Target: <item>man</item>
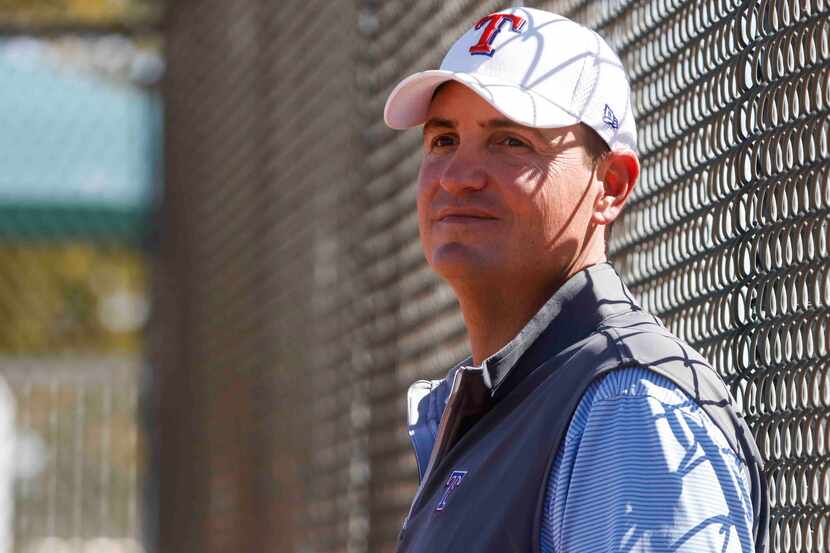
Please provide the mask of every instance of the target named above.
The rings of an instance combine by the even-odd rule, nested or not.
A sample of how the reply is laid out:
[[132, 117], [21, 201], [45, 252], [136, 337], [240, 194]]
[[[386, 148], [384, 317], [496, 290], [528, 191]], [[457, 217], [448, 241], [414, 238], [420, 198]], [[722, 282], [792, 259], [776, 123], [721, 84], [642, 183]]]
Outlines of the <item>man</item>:
[[391, 93], [385, 108], [386, 123], [395, 129], [423, 125], [423, 153], [417, 195], [420, 235], [427, 262], [455, 291], [467, 329], [472, 356], [450, 370], [446, 380], [417, 382], [410, 390], [410, 431], [422, 480], [400, 535], [399, 552], [549, 551], [568, 552], [643, 551], [764, 551], [768, 511], [760, 457], [746, 425], [733, 409], [726, 389], [707, 362], [638, 306], [605, 257], [607, 229], [619, 215], [640, 174], [629, 87], [620, 61], [598, 34], [557, 15], [529, 8], [515, 8], [483, 17], [452, 45], [439, 70], [421, 72], [402, 81]]

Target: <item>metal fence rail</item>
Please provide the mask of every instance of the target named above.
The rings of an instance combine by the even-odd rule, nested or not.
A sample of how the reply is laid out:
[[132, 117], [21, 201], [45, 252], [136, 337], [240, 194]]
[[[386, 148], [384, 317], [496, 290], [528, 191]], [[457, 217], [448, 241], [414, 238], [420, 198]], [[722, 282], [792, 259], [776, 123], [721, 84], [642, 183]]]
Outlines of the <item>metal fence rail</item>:
[[[404, 390], [414, 378], [437, 378], [466, 354], [464, 327], [450, 290], [427, 269], [419, 247], [414, 202], [420, 143], [419, 131], [392, 132], [383, 125], [382, 108], [388, 92], [404, 75], [437, 65], [450, 43], [478, 17], [508, 4], [494, 1], [289, 2], [279, 8], [263, 0], [247, 0], [230, 6], [216, 2], [180, 2], [170, 7], [168, 186], [159, 299], [164, 425], [162, 479], [170, 503], [162, 502], [162, 545], [178, 551], [230, 551], [258, 542], [280, 551], [391, 551], [417, 479], [404, 426]], [[565, 0], [527, 3], [556, 11], [597, 29], [619, 53], [633, 83], [643, 174], [624, 218], [615, 225], [611, 247], [614, 261], [644, 305], [713, 361], [747, 415], [767, 463], [773, 507], [772, 551], [829, 551], [830, 474], [827, 418], [830, 411], [830, 122], [830, 4], [823, 0], [673, 0], [605, 1]]]
[[142, 367], [135, 359], [88, 357], [61, 359], [7, 357], [0, 359], [0, 367], [17, 404], [16, 415], [18, 429], [17, 448], [30, 463], [16, 486], [16, 501], [13, 524], [16, 550], [21, 552], [80, 551], [97, 546], [103, 551], [142, 551], [140, 501], [142, 464], [137, 453], [139, 438], [136, 420], [138, 393], [136, 378]]

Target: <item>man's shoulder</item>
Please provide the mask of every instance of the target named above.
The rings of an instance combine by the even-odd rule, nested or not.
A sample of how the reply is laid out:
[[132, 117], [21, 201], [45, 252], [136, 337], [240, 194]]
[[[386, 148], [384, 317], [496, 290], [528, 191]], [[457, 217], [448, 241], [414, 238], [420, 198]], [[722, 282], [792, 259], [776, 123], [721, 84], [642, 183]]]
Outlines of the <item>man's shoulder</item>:
[[[719, 396], [707, 398], [712, 400], [729, 398], [729, 394], [720, 375], [710, 361], [703, 356], [696, 348], [672, 332], [656, 317], [645, 311], [633, 311], [608, 318], [599, 325], [593, 335], [597, 348], [607, 348], [604, 354], [607, 363], [621, 368], [630, 367], [639, 367], [651, 370], [655, 375], [649, 375], [650, 380], [660, 375], [682, 389], [686, 389], [700, 381], [706, 381], [709, 395]], [[621, 374], [608, 381], [609, 384], [623, 378]]]
[[[580, 434], [580, 425], [586, 422], [590, 413], [635, 410], [652, 411], [654, 417], [670, 411], [676, 416], [689, 417], [716, 434], [715, 427], [732, 435], [726, 414], [715, 408], [702, 408], [702, 404], [724, 406], [734, 405], [734, 400], [723, 380], [710, 362], [688, 343], [673, 333], [656, 317], [643, 310], [637, 309], [613, 315], [602, 320], [588, 337], [562, 353], [562, 358], [553, 363], [559, 368], [550, 375], [561, 374], [555, 385], [581, 381], [576, 391], [580, 398], [573, 413], [571, 431]], [[591, 378], [587, 382], [583, 375]]]
[[566, 441], [579, 441], [588, 427], [595, 426], [604, 433], [620, 434], [637, 440], [636, 436], [631, 436], [632, 431], [639, 435], [648, 427], [653, 429], [655, 434], [664, 438], [673, 437], [677, 430], [673, 425], [685, 428], [687, 434], [695, 436], [698, 441], [706, 436], [707, 443], [715, 444], [722, 455], [727, 455], [738, 466], [744, 465], [730, 446], [726, 437], [720, 429], [695, 400], [673, 381], [644, 367], [627, 367], [607, 373], [593, 381], [583, 394], [576, 408], [567, 432]]
[[675, 406], [682, 408], [691, 407], [693, 411], [699, 409], [690, 399], [679, 386], [664, 376], [641, 366], [631, 366], [608, 372], [594, 380], [582, 396], [589, 397], [592, 402], [622, 399], [652, 399], [663, 404]]
[[616, 315], [603, 320], [597, 328], [597, 333], [604, 335], [617, 348], [624, 361], [635, 361], [634, 356], [641, 357], [640, 361], [650, 361], [666, 355], [687, 357], [697, 363], [709, 364], [698, 351], [687, 342], [673, 333], [655, 316], [643, 310], [635, 310]]
[[627, 409], [638, 411], [645, 410], [658, 417], [661, 413], [671, 412], [679, 416], [690, 417], [703, 422], [705, 417], [708, 426], [709, 421], [699, 404], [688, 395], [683, 389], [670, 379], [645, 367], [634, 366], [614, 370], [597, 377], [585, 390], [577, 405], [569, 432], [580, 433], [580, 426], [586, 424], [589, 418], [607, 411], [623, 412]]

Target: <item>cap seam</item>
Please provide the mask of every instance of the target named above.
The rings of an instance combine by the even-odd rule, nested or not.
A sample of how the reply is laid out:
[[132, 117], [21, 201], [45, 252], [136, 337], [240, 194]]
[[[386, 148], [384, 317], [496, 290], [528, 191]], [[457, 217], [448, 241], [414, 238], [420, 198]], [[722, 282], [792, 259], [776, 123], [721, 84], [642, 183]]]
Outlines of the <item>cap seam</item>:
[[[536, 91], [521, 84], [507, 82], [495, 84], [498, 86], [503, 86], [517, 89], [533, 99], [534, 111], [536, 110], [535, 96], [541, 98], [581, 122], [582, 118], [574, 112], [571, 105], [567, 107], [562, 106], [560, 103], [550, 99]], [[468, 77], [477, 85], [485, 89], [489, 88], [494, 85], [483, 83], [475, 74], [463, 72], [456, 72], [453, 76], [452, 80], [458, 80], [453, 77], [459, 75], [463, 75]], [[500, 79], [497, 76], [489, 75], [493, 78]], [[468, 84], [462, 80], [460, 84]]]
[[[573, 108], [575, 96], [580, 84], [589, 56], [583, 56], [583, 64], [581, 68], [580, 67], [580, 72], [576, 81], [574, 85], [571, 97], [569, 104]], [[582, 121], [582, 116], [578, 118]]]

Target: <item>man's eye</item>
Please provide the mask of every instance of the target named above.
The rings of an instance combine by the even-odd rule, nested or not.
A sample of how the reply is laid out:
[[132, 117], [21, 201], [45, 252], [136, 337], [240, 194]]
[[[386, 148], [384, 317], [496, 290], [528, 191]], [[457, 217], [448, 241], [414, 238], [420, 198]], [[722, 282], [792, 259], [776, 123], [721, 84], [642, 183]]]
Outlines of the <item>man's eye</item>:
[[431, 146], [435, 148], [447, 147], [451, 146], [455, 144], [455, 138], [449, 135], [440, 135], [435, 137], [431, 141]]
[[511, 136], [507, 136], [499, 141], [499, 144], [512, 147], [527, 147], [528, 145], [523, 141]]

